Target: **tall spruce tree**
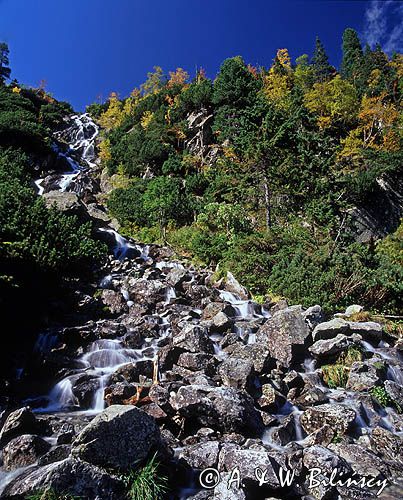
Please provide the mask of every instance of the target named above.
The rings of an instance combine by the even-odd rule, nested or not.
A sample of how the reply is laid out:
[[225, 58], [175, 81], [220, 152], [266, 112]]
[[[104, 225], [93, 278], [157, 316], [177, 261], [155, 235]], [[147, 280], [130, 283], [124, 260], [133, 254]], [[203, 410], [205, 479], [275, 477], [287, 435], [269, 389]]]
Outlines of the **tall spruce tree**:
[[316, 42], [314, 54], [312, 60], [312, 65], [314, 69], [315, 74], [315, 78], [317, 82], [323, 82], [329, 80], [334, 72], [334, 68], [329, 64], [328, 57], [323, 45], [318, 36]]
[[343, 60], [342, 58], [341, 73], [344, 78], [349, 80], [357, 84], [361, 79], [363, 58], [363, 53], [360, 41], [356, 31], [351, 28], [347, 28], [343, 34], [342, 42]]
[[4, 84], [5, 80], [9, 78], [11, 73], [11, 69], [9, 67], [9, 49], [7, 44], [1, 41], [0, 46], [0, 84]]

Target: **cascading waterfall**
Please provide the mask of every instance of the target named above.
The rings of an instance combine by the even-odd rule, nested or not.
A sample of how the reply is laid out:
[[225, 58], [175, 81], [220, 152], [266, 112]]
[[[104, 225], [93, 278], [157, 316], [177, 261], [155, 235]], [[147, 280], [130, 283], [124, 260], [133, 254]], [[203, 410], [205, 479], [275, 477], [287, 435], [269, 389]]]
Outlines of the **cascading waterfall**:
[[233, 306], [236, 312], [236, 317], [242, 319], [249, 320], [253, 318], [270, 317], [270, 314], [265, 308], [250, 300], [242, 300], [241, 298], [230, 292], [225, 290], [220, 290], [220, 297], [226, 302], [227, 302]]
[[[85, 352], [77, 361], [82, 367], [56, 383], [47, 397], [47, 405], [36, 410], [49, 412], [73, 409], [79, 409], [79, 402], [74, 393], [73, 383], [82, 375], [87, 374], [97, 379], [98, 387], [93, 396], [93, 402], [89, 411], [98, 412], [104, 408], [104, 389], [111, 374], [124, 365], [154, 358], [158, 349], [157, 344], [159, 340], [169, 334], [169, 324], [163, 321], [160, 326], [161, 336], [157, 339], [146, 339], [142, 349], [131, 349], [125, 348], [123, 338], [110, 340], [97, 340], [90, 345]], [[54, 151], [68, 162], [71, 170], [62, 174], [59, 183], [59, 190], [63, 192], [69, 190], [73, 181], [78, 177], [80, 173], [95, 166], [95, 140], [100, 130], [87, 113], [70, 117], [68, 127], [56, 133], [55, 138], [57, 142], [68, 142], [69, 146], [65, 152], [56, 142], [53, 146]], [[115, 258], [119, 260], [134, 257], [138, 257], [143, 260], [147, 260], [149, 247], [135, 244], [128, 240], [111, 228], [106, 227], [99, 230], [108, 233], [114, 238], [115, 244], [113, 251]], [[35, 348], [36, 352], [42, 354], [50, 351], [57, 341], [57, 336], [48, 332], [39, 335]], [[100, 288], [109, 288], [113, 280], [113, 275], [107, 275], [101, 281]], [[44, 178], [35, 181], [40, 196], [44, 193]], [[121, 292], [129, 306], [133, 304], [126, 289], [122, 289]], [[174, 297], [174, 291], [169, 291], [169, 300]]]
[[[56, 143], [53, 144], [53, 150], [57, 153], [59, 157], [64, 158], [70, 167], [70, 170], [62, 174], [59, 183], [59, 189], [63, 192], [68, 190], [71, 184], [83, 170], [95, 167], [95, 140], [99, 132], [99, 128], [90, 117], [87, 113], [73, 116], [70, 119], [71, 125], [65, 129], [54, 134], [55, 138], [58, 142], [64, 141], [68, 141], [69, 145], [67, 151], [63, 151], [61, 147]], [[43, 178], [35, 181], [40, 196], [44, 193]]]
[[[83, 410], [91, 414], [101, 412], [105, 406], [105, 388], [109, 386], [111, 375], [125, 365], [133, 365], [142, 361], [154, 361], [165, 338], [171, 334], [169, 324], [170, 304], [179, 303], [182, 297], [175, 301], [179, 287], [166, 286], [162, 288], [161, 303], [165, 305], [164, 312], [159, 316], [158, 335], [143, 337], [141, 347], [134, 349], [127, 346], [126, 335], [112, 339], [99, 339], [89, 344], [75, 361], [75, 368], [55, 384], [47, 397], [47, 403], [36, 411], [49, 412]], [[122, 280], [116, 269], [124, 268], [114, 260], [108, 274], [100, 280], [99, 287], [105, 290], [113, 290], [121, 294], [129, 308], [134, 305], [130, 292], [130, 277], [135, 275], [141, 259], [151, 266], [166, 275], [171, 269], [185, 269], [181, 263], [163, 261], [153, 264], [152, 259], [148, 260], [148, 247], [136, 244], [109, 227], [99, 228], [114, 243], [113, 255], [116, 260], [132, 259], [127, 280]], [[356, 413], [353, 432], [359, 436], [371, 433], [374, 414], [378, 425], [400, 435], [394, 421], [394, 408], [368, 408], [348, 390], [332, 389], [323, 384], [314, 359], [308, 356], [297, 371], [304, 380], [313, 380], [316, 387], [320, 387], [330, 402], [354, 409]], [[94, 166], [94, 142], [99, 130], [87, 115], [78, 115], [72, 118], [73, 125], [56, 135], [58, 140], [67, 140], [71, 143], [67, 151], [56, 150], [69, 164], [72, 170], [61, 176], [59, 187], [61, 191], [70, 190], [73, 182], [83, 170]], [[256, 332], [265, 319], [271, 316], [269, 311], [252, 300], [246, 300], [226, 290], [219, 290], [220, 299], [229, 305], [224, 310], [230, 318], [231, 330], [248, 346], [256, 344]], [[287, 400], [282, 407], [277, 406], [272, 424], [266, 428], [262, 441], [267, 447], [284, 452], [292, 441], [301, 444], [308, 441], [300, 422], [302, 410]], [[386, 379], [402, 384], [403, 374], [388, 351], [390, 346], [382, 342], [375, 346], [362, 340], [362, 350], [372, 352], [388, 362]], [[222, 347], [223, 334], [215, 332], [212, 327], [210, 335], [216, 359], [223, 362], [229, 355], [228, 350]], [[51, 332], [39, 335], [36, 350], [37, 354], [49, 352], [58, 340]], [[76, 394], [76, 384], [82, 380], [89, 380], [90, 396], [83, 404]], [[276, 432], [286, 422], [290, 436], [283, 440]], [[36, 181], [39, 195], [44, 192], [43, 178]], [[159, 374], [159, 380], [165, 380], [165, 374]], [[256, 390], [261, 386], [255, 382]], [[194, 277], [186, 283], [192, 283]]]

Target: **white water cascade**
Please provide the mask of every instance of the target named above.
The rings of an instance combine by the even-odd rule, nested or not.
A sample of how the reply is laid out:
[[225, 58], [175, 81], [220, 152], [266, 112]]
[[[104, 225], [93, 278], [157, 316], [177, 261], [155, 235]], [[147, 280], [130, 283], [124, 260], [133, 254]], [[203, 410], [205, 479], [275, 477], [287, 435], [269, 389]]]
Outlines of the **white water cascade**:
[[[53, 143], [53, 148], [60, 158], [64, 158], [70, 167], [70, 170], [62, 174], [59, 183], [59, 189], [63, 192], [68, 190], [70, 185], [78, 176], [81, 172], [94, 167], [95, 153], [95, 140], [99, 132], [99, 128], [87, 113], [70, 116], [70, 124], [67, 128], [55, 133], [54, 136], [58, 143]], [[42, 178], [35, 181], [40, 196], [44, 193], [43, 181], [46, 179]], [[69, 145], [66, 152], [57, 144], [63, 141], [68, 141]]]
[[[159, 341], [169, 334], [169, 323], [163, 317], [159, 326], [160, 335], [157, 339], [151, 338], [144, 339], [144, 345], [138, 349], [130, 349], [125, 346], [124, 338], [96, 340], [86, 348], [85, 352], [78, 358], [77, 365], [81, 367], [73, 370], [66, 377], [58, 381], [45, 398], [46, 404], [35, 410], [38, 412], [51, 412], [82, 409], [74, 392], [74, 384], [81, 377], [87, 377], [92, 381], [96, 381], [96, 386], [91, 403], [86, 410], [90, 412], [100, 412], [104, 407], [104, 390], [111, 374], [122, 366], [144, 360], [153, 360], [157, 353]], [[95, 140], [99, 132], [99, 128], [87, 113], [70, 117], [68, 127], [56, 133], [55, 138], [57, 142], [53, 146], [54, 151], [68, 162], [71, 169], [60, 176], [59, 184], [59, 191], [68, 191], [73, 181], [84, 171], [95, 167]], [[105, 227], [98, 230], [111, 234], [115, 242], [113, 250], [114, 257], [119, 260], [123, 260], [127, 258], [138, 257], [144, 261], [148, 258], [148, 246], [134, 244], [111, 228]], [[40, 333], [35, 348], [35, 352], [42, 354], [50, 351], [58, 341], [54, 333]], [[100, 287], [107, 288], [111, 286], [113, 279], [113, 275], [107, 275], [101, 280]], [[45, 178], [35, 180], [39, 195], [43, 194], [45, 190], [43, 185]], [[130, 307], [134, 303], [130, 301], [129, 292], [122, 288], [121, 292]], [[173, 290], [167, 290], [167, 297], [168, 302], [175, 296]], [[58, 145], [63, 142], [68, 142], [67, 151]], [[30, 402], [40, 399], [44, 398], [32, 398]]]

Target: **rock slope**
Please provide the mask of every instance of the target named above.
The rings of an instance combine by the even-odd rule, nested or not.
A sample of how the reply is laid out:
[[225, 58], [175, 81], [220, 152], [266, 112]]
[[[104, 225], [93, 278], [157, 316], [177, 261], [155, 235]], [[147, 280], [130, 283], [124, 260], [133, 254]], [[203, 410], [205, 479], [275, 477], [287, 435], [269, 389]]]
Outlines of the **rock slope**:
[[80, 177], [89, 173], [74, 171], [74, 182], [62, 181], [68, 196], [76, 192], [74, 203], [59, 203], [67, 210], [83, 210], [113, 251], [94, 284], [77, 284], [74, 323], [64, 327], [59, 325], [40, 335], [25, 376], [37, 378], [41, 393], [5, 407], [1, 416], [2, 469], [0, 473], [0, 498], [25, 498], [46, 488], [90, 499], [125, 499], [123, 475], [156, 454], [171, 485], [167, 498], [212, 499], [402, 499], [403, 376], [400, 339], [377, 322], [356, 320], [366, 319], [357, 306], [327, 319], [318, 304], [308, 309], [281, 301], [276, 304], [256, 304], [231, 274], [215, 283], [212, 272], [176, 260], [169, 248], [141, 245], [122, 237], [112, 227], [102, 207], [82, 198]]

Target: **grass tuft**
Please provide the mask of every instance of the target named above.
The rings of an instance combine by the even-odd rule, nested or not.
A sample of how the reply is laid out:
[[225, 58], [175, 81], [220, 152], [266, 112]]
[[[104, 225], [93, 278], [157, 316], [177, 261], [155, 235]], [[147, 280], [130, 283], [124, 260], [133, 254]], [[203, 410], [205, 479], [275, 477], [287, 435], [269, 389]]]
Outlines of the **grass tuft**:
[[324, 382], [331, 388], [346, 387], [351, 367], [353, 363], [362, 360], [362, 353], [357, 347], [351, 347], [345, 352], [340, 355], [334, 364], [323, 365], [321, 368]]
[[128, 490], [127, 497], [131, 500], [158, 500], [163, 498], [163, 496], [167, 491], [167, 478], [164, 476], [159, 474], [159, 464], [156, 460], [156, 455], [154, 455], [141, 469], [132, 471], [123, 477], [123, 479]]

